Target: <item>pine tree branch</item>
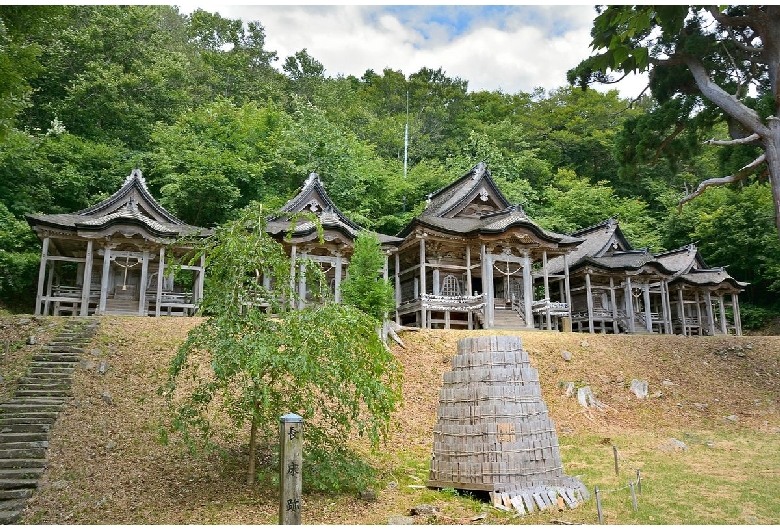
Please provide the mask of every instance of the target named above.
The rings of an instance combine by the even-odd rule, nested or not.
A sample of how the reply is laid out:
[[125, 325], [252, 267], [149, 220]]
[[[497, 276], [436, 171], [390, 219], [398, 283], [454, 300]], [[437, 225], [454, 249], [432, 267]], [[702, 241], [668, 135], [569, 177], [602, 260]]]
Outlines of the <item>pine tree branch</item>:
[[718, 186], [741, 181], [754, 171], [754, 169], [766, 161], [766, 156], [763, 154], [752, 162], [742, 168], [734, 174], [728, 176], [708, 179], [700, 183], [696, 190], [680, 200], [678, 204], [678, 212], [681, 212], [683, 204], [690, 201], [703, 193], [705, 189], [711, 186]]

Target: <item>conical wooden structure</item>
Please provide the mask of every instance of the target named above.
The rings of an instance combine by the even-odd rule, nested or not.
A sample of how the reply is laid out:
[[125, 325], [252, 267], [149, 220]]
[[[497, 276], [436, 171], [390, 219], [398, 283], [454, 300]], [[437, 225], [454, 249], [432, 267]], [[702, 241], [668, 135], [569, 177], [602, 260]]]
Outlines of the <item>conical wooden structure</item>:
[[452, 371], [445, 373], [434, 430], [434, 445], [428, 487], [491, 491], [495, 502], [522, 512], [559, 505], [558, 496], [566, 506], [573, 507], [587, 495], [587, 490], [578, 479], [564, 475], [554, 423], [542, 398], [538, 371], [530, 365], [528, 354], [523, 350], [521, 338], [514, 336], [490, 336], [460, 339], [458, 343], [458, 353], [452, 359]]

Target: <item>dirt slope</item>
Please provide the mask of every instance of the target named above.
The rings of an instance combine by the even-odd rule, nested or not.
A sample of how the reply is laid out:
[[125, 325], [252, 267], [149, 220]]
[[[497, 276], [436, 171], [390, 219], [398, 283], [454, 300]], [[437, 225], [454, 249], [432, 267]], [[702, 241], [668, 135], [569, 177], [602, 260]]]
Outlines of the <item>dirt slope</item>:
[[[272, 490], [245, 488], [241, 457], [231, 466], [215, 455], [196, 460], [179, 445], [159, 445], [159, 428], [164, 419], [163, 403], [156, 390], [165, 380], [168, 363], [176, 348], [199, 319], [161, 318], [104, 318], [100, 331], [85, 358], [96, 362], [76, 374], [73, 402], [55, 424], [49, 452], [49, 466], [39, 490], [31, 501], [24, 522], [39, 524], [183, 524], [187, 523], [266, 524], [277, 521], [277, 501]], [[753, 337], [693, 338], [658, 336], [610, 336], [540, 332], [519, 332], [534, 367], [539, 369], [544, 398], [560, 434], [584, 433], [607, 437], [626, 432], [653, 433], [686, 426], [702, 428], [733, 423], [725, 417], [735, 415], [738, 427], [769, 433], [780, 433], [777, 399], [780, 394], [780, 337]], [[392, 347], [405, 368], [404, 408], [397, 413], [394, 435], [381, 451], [400, 466], [387, 472], [397, 473], [405, 459], [430, 453], [440, 384], [460, 337], [491, 332], [421, 331], [402, 334], [406, 347]], [[378, 504], [368, 504], [349, 497], [313, 496], [305, 500], [308, 524], [383, 524], [409, 507], [403, 491], [387, 488]], [[602, 411], [584, 412], [574, 399], [565, 397], [561, 388], [565, 382], [591, 386], [597, 398], [608, 406]], [[648, 380], [651, 398], [639, 401], [627, 389], [633, 378]], [[225, 444], [228, 452], [239, 456], [247, 445], [244, 435]], [[96, 369], [99, 360], [109, 361], [109, 371], [102, 376]], [[564, 349], [572, 354], [569, 362], [561, 357]]]

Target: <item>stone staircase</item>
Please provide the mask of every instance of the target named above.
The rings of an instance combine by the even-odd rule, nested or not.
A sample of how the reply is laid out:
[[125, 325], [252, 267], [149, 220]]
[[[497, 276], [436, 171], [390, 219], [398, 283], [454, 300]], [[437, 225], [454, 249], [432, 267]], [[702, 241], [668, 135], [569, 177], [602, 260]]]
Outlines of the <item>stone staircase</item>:
[[69, 319], [57, 336], [34, 355], [26, 375], [20, 379], [14, 396], [0, 404], [0, 524], [12, 524], [17, 522], [45, 469], [50, 428], [70, 397], [74, 371], [84, 346], [90, 342], [97, 330], [98, 321], [86, 318]]
[[494, 313], [493, 324], [492, 329], [499, 329], [514, 330], [527, 328], [525, 320], [517, 311], [510, 309], [495, 308]]

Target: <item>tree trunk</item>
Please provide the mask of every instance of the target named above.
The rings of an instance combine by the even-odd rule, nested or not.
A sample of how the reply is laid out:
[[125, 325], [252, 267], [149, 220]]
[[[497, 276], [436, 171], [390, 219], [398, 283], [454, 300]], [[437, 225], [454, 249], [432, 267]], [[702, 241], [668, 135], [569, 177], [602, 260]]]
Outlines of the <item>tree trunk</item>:
[[257, 443], [256, 439], [257, 435], [257, 421], [253, 413], [250, 432], [249, 453], [249, 463], [247, 475], [247, 485], [252, 487], [255, 483], [256, 475], [256, 453]]
[[771, 117], [767, 119], [770, 135], [764, 140], [765, 148], [766, 162], [769, 174], [770, 185], [772, 190], [776, 225], [780, 237], [780, 118], [775, 117]]

